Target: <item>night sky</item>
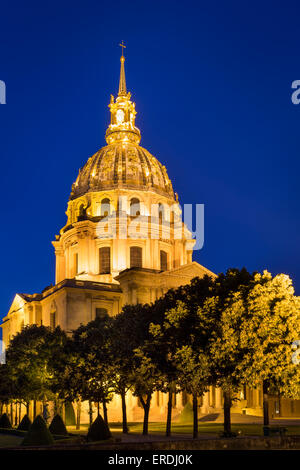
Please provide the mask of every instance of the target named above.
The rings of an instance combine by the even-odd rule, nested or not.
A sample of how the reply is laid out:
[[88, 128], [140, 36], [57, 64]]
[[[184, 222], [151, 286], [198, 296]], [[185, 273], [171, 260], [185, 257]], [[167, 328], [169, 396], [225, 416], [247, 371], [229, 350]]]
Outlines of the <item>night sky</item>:
[[117, 46], [122, 39], [126, 45], [126, 80], [138, 113], [136, 123], [142, 134], [141, 144], [165, 164], [181, 203], [205, 203], [205, 243], [203, 249], [195, 253], [194, 259], [217, 273], [232, 267], [247, 267], [250, 271], [267, 269], [273, 274], [284, 272], [292, 276], [298, 295], [300, 290], [299, 220], [300, 108], [291, 102], [291, 83], [300, 78], [299, 41], [300, 23], [300, 3], [290, 1], [222, 1], [214, 2], [161, 0], [142, 1], [68, 1], [35, 2], [1, 1], [0, 58], [0, 80], [6, 81], [7, 105], [0, 105], [1, 223], [0, 317], [5, 315], [16, 292], [37, 293], [54, 281], [54, 252], [51, 242], [66, 221], [65, 212], [70, 191], [79, 169], [105, 143], [104, 136], [109, 120], [109, 95], [117, 93], [121, 49]]

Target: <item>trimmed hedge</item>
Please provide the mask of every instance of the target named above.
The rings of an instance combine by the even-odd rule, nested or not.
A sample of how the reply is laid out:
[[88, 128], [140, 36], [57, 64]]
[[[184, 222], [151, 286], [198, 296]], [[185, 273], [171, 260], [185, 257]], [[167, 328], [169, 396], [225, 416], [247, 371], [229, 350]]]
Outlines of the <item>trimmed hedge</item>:
[[54, 435], [67, 436], [68, 434], [67, 430], [63, 421], [60, 415], [56, 414], [58, 415], [55, 415], [49, 427], [49, 430], [53, 436]]
[[21, 444], [23, 446], [28, 446], [49, 445], [53, 445], [54, 441], [53, 437], [47, 427], [46, 423], [40, 414], [38, 415], [33, 422], [29, 430]]
[[27, 414], [22, 418], [22, 419], [17, 429], [23, 431], [28, 431], [32, 423]]
[[87, 438], [88, 441], [98, 441], [110, 439], [112, 436], [108, 426], [107, 425], [104, 421], [100, 414], [95, 420], [90, 427], [88, 431]]
[[12, 426], [8, 416], [5, 412], [0, 418], [0, 428], [5, 428], [9, 429], [13, 427]]

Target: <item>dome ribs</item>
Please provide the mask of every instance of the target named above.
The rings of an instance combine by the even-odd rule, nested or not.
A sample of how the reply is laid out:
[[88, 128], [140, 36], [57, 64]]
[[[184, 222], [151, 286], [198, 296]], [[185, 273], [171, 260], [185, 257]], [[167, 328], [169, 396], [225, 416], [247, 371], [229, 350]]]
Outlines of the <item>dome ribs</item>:
[[122, 145], [121, 156], [122, 154], [122, 183], [125, 184], [126, 184], [127, 179], [126, 176], [126, 150], [125, 150]]
[[148, 177], [147, 176], [143, 164], [142, 167], [145, 174], [145, 186], [147, 183], [147, 181], [149, 177], [150, 178], [152, 186], [154, 186], [153, 175], [151, 169], [151, 165], [149, 161], [149, 158], [143, 148], [140, 153], [141, 153], [142, 157], [142, 159], [146, 162], [149, 173]]
[[132, 143], [120, 143], [111, 144], [101, 149], [92, 156], [81, 169], [76, 181], [73, 185], [70, 200], [73, 200], [89, 192], [94, 192], [117, 188], [118, 187], [123, 188], [154, 191], [160, 194], [174, 198], [174, 194], [172, 184], [169, 179], [165, 168], [159, 161], [144, 148]]
[[118, 173], [119, 155], [119, 147], [116, 147], [115, 150], [115, 158], [114, 163], [115, 161], [114, 170], [114, 184], [118, 184], [119, 178]]

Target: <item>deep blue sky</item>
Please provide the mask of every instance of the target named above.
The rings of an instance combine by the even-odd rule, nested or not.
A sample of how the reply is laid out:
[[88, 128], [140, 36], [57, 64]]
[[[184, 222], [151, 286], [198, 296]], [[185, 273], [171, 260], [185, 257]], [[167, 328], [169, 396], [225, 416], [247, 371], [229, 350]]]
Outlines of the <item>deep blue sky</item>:
[[65, 211], [72, 183], [86, 160], [105, 143], [104, 135], [109, 119], [108, 103], [111, 93], [116, 94], [119, 74], [120, 39], [126, 42], [126, 79], [138, 111], [136, 122], [142, 133], [142, 144], [166, 166], [181, 203], [205, 203], [205, 246], [195, 254], [195, 259], [215, 272], [245, 265], [250, 270], [268, 269], [273, 273], [284, 272], [292, 275], [299, 294], [300, 280], [299, 232], [300, 107], [291, 103], [291, 82], [300, 78], [299, 43], [300, 5], [293, 1], [220, 1], [216, 2], [186, 1], [58, 1], [49, 2], [1, 1], [0, 78], [7, 84], [7, 105], [0, 105], [1, 209], [2, 229], [0, 233], [1, 259], [0, 282], [1, 287], [0, 316], [6, 314], [15, 292], [38, 292], [54, 280], [54, 257], [51, 241], [65, 223]]

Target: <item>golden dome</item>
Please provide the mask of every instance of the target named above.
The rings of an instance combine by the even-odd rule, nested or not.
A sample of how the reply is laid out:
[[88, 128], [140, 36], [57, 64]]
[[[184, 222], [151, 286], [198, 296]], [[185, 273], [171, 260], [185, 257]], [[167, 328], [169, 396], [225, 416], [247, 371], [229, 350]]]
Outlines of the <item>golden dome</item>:
[[136, 115], [135, 104], [130, 100], [131, 96], [126, 87], [123, 48], [126, 47], [122, 44], [122, 49], [119, 90], [116, 100], [111, 96], [109, 107], [111, 115], [111, 121], [105, 135], [108, 144], [91, 157], [80, 171], [76, 181], [72, 187], [71, 200], [90, 192], [119, 188], [146, 190], [151, 190], [174, 199], [174, 194], [171, 182], [167, 174], [166, 169], [158, 160], [139, 144], [141, 137], [139, 129], [135, 125], [135, 119]]
[[91, 157], [79, 172], [76, 182], [72, 185], [71, 200], [93, 191], [101, 191], [110, 189], [123, 188], [137, 190], [151, 190], [174, 199], [174, 194], [171, 182], [167, 174], [166, 168], [152, 155], [148, 151], [142, 147], [133, 143], [128, 143], [116, 142], [104, 147]]

